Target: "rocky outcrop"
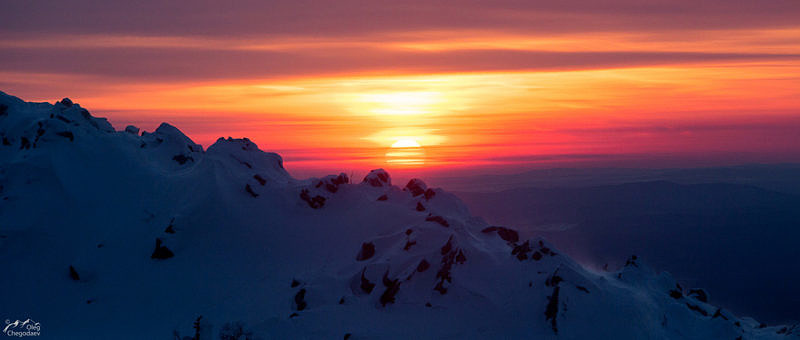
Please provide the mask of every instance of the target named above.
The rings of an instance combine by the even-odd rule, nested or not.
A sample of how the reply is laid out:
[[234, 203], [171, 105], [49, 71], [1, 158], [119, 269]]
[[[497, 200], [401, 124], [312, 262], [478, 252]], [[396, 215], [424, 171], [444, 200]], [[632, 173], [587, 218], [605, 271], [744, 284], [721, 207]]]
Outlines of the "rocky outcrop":
[[300, 199], [306, 202], [311, 208], [316, 209], [322, 208], [325, 204], [326, 198], [320, 195], [311, 196], [308, 189], [302, 189], [300, 193]]
[[71, 265], [69, 267], [69, 275], [72, 280], [76, 281], [80, 281], [80, 277], [78, 273], [75, 268]]
[[693, 297], [694, 298], [699, 301], [706, 303], [708, 303], [708, 295], [706, 291], [700, 288], [692, 288], [694, 289], [689, 289], [687, 296]]
[[307, 306], [307, 302], [305, 300], [306, 289], [302, 288], [295, 294], [294, 299], [296, 310], [299, 311], [305, 310]]
[[504, 240], [508, 242], [515, 243], [519, 241], [519, 235], [517, 231], [512, 229], [500, 226], [492, 226], [480, 230], [484, 233], [489, 233], [496, 232], [499, 237]]
[[256, 198], [260, 195], [254, 191], [252, 187], [248, 184], [246, 184], [245, 187], [245, 191], [254, 198]]
[[449, 223], [444, 217], [440, 216], [429, 215], [425, 220], [429, 222], [439, 223], [438, 224], [444, 227], [449, 227], [450, 225]]
[[156, 238], [155, 243], [155, 248], [151, 256], [152, 259], [157, 259], [161, 260], [170, 258], [174, 256], [174, 254], [172, 251], [162, 244], [162, 240], [158, 238]]
[[376, 169], [370, 171], [361, 182], [374, 187], [391, 187], [391, 179], [388, 173], [383, 169]]
[[315, 188], [323, 188], [331, 193], [336, 193], [341, 185], [348, 184], [349, 182], [349, 177], [345, 173], [341, 173], [338, 175], [330, 175], [316, 181], [314, 185]]
[[383, 284], [386, 288], [382, 294], [379, 300], [382, 306], [386, 306], [386, 304], [393, 303], [395, 302], [395, 296], [399, 291], [400, 287], [400, 283], [399, 279], [390, 279], [388, 276], [388, 270], [384, 275], [382, 279]]
[[403, 190], [409, 192], [414, 197], [424, 194], [428, 186], [420, 179], [414, 178], [409, 181]]
[[365, 277], [366, 269], [365, 267], [361, 272], [360, 279], [360, 284], [359, 286], [361, 290], [362, 291], [367, 294], [371, 293], [375, 286], [375, 284], [371, 282]]
[[433, 289], [443, 295], [447, 293], [447, 285], [452, 283], [453, 277], [452, 279], [451, 271], [454, 264], [464, 264], [466, 261], [466, 257], [463, 252], [463, 250], [456, 247], [454, 243], [454, 237], [452, 234], [448, 239], [447, 243], [443, 245], [440, 251], [442, 256], [440, 269], [437, 273], [436, 277], [438, 281]]
[[375, 253], [375, 248], [374, 244], [370, 242], [365, 242], [367, 243], [362, 243], [361, 249], [357, 255], [356, 260], [359, 261], [363, 261], [369, 259], [373, 257]]

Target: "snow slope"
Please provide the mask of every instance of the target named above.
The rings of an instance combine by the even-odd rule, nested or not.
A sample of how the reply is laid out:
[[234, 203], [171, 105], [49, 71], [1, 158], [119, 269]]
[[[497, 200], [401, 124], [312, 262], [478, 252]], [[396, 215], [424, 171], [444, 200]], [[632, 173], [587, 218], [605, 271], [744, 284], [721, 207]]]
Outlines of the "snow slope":
[[470, 215], [463, 203], [453, 195], [415, 180], [403, 187], [392, 185], [389, 174], [380, 169], [353, 183], [345, 174], [301, 180], [292, 178], [283, 167], [280, 155], [264, 152], [248, 139], [221, 138], [205, 151], [168, 123], [149, 134], [132, 127], [116, 132], [109, 123], [65, 99], [57, 103], [28, 103], [0, 92], [0, 259], [4, 275], [0, 275], [0, 317], [13, 320], [30, 318], [40, 323], [43, 338], [128, 338], [167, 339], [195, 335], [192, 325], [199, 317], [200, 339], [217, 338], [227, 323], [239, 322], [257, 338], [411, 338], [664, 339], [800, 339], [798, 326], [766, 326], [705, 303], [702, 293], [679, 286], [668, 273], [658, 273], [633, 256], [624, 267], [612, 272], [591, 272], [540, 239], [521, 240], [513, 229], [493, 227]]

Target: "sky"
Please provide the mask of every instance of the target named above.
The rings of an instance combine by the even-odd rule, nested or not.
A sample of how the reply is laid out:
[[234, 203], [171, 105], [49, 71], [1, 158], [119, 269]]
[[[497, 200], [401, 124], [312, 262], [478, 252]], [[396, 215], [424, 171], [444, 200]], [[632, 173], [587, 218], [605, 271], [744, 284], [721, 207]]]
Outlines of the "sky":
[[797, 162], [800, 152], [800, 1], [712, 1], [611, 1], [281, 1], [191, 2], [142, 0], [129, 2], [81, 1], [0, 1], [0, 90], [30, 101], [54, 101], [67, 96], [121, 129], [129, 123], [150, 131], [166, 120], [206, 147], [220, 137], [248, 137], [266, 151], [279, 152], [294, 175], [320, 175], [340, 171], [360, 173], [380, 167], [399, 172], [456, 173], [517, 172], [525, 169], [555, 167], [685, 167], [751, 163]]

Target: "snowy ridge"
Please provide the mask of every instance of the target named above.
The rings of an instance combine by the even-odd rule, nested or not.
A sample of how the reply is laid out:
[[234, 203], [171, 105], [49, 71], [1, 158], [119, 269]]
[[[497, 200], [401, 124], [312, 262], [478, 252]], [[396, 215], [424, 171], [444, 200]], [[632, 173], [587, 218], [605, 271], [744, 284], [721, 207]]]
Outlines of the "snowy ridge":
[[248, 139], [221, 138], [205, 151], [174, 127], [164, 123], [151, 134], [130, 126], [120, 132], [67, 99], [54, 104], [28, 103], [0, 92], [0, 263], [5, 264], [0, 286], [4, 293], [0, 318], [32, 318], [42, 323], [42, 336], [57, 338], [172, 338], [196, 335], [191, 325], [198, 319], [200, 339], [210, 339], [239, 328], [261, 338], [413, 338], [675, 339], [800, 339], [800, 326], [766, 326], [709, 304], [707, 292], [680, 286], [668, 273], [657, 273], [634, 256], [620, 270], [600, 273], [587, 270], [541, 239], [523, 240], [512, 227], [490, 226], [472, 215], [458, 198], [440, 189], [428, 188], [422, 180], [413, 180], [403, 187], [392, 185], [390, 174], [378, 168], [356, 184], [345, 173], [297, 181], [287, 173], [278, 154], [264, 152]]

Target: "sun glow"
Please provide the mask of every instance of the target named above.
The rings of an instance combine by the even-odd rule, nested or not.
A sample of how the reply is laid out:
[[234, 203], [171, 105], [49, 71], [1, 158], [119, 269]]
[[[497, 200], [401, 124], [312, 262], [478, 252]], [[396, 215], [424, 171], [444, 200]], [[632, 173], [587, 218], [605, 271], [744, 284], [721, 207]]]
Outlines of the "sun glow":
[[387, 163], [399, 166], [415, 166], [424, 165], [425, 161], [425, 152], [419, 143], [414, 138], [401, 138], [392, 144], [390, 149], [385, 154]]
[[420, 145], [416, 140], [408, 138], [404, 138], [399, 140], [390, 146], [393, 148], [418, 148], [421, 146]]
[[[760, 126], [747, 127], [768, 118], [778, 126], [793, 126], [800, 101], [797, 96], [799, 63], [792, 61], [777, 60], [769, 62], [732, 61], [720, 64], [692, 64], [604, 69], [502, 72], [478, 72], [466, 74], [371, 75], [268, 79], [223, 83], [203, 83], [177, 88], [159, 84], [145, 86], [126, 84], [112, 88], [94, 88], [91, 95], [78, 93], [82, 105], [113, 113], [113, 122], [153, 121], [148, 129], [153, 129], [166, 116], [187, 127], [187, 132], [199, 142], [208, 145], [219, 137], [219, 131], [269, 142], [264, 148], [289, 154], [288, 161], [302, 168], [345, 163], [358, 168], [397, 167], [431, 169], [465, 165], [524, 164], [556, 164], [569, 155], [667, 153], [685, 149], [698, 151], [737, 148], [743, 150], [764, 150], [773, 145], [784, 145], [787, 150], [796, 150], [796, 134], [781, 135], [757, 144], [724, 139], [734, 129], [749, 137], [766, 130]], [[33, 87], [47, 87], [55, 77], [0, 72], [1, 77]], [[211, 125], [191, 119], [210, 112], [225, 112]], [[120, 109], [121, 103], [145, 112]], [[724, 129], [707, 129], [723, 122]], [[752, 92], [753, 82], [763, 91]], [[65, 77], [54, 83], [69, 82]], [[204, 102], [195, 98], [214, 98]], [[88, 85], [93, 78], [83, 78]], [[696, 150], [696, 144], [707, 148]]]
[[392, 148], [385, 154], [386, 162], [392, 165], [410, 167], [424, 165], [425, 163], [425, 154], [424, 149], [417, 147], [405, 147], [403, 148]]
[[416, 115], [430, 113], [433, 111], [434, 105], [441, 101], [440, 94], [436, 92], [393, 92], [389, 93], [379, 93], [360, 95], [359, 102], [363, 105], [367, 112], [382, 115]]

